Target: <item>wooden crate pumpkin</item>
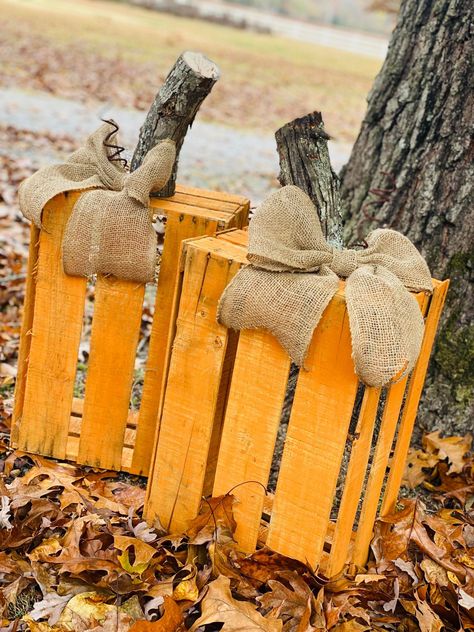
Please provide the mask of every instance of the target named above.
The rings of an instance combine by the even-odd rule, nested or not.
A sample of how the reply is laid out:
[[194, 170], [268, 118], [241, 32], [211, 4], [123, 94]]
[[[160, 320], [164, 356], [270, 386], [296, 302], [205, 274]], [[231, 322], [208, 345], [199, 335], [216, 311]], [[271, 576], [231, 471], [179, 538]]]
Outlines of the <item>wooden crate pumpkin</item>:
[[[218, 236], [192, 240], [186, 243], [177, 325], [161, 417], [159, 436], [151, 468], [145, 514], [151, 520], [158, 516], [165, 528], [180, 532], [197, 513], [203, 495], [232, 493], [238, 501], [235, 505], [236, 538], [243, 549], [250, 552], [263, 542], [276, 551], [322, 568], [329, 575], [338, 574], [348, 561], [362, 566], [366, 560], [376, 515], [392, 511], [397, 497], [428, 362], [449, 282], [435, 282], [432, 296], [421, 293], [416, 296], [427, 323], [420, 357], [410, 377], [384, 389], [365, 387], [358, 417], [352, 420], [359, 386], [351, 355], [351, 342], [342, 281], [314, 334], [307, 362], [309, 371], [300, 371], [274, 496], [266, 491], [290, 367], [290, 359], [273, 336], [261, 330], [244, 330], [238, 335], [216, 322], [216, 307], [222, 291], [246, 259], [247, 232], [237, 230]], [[333, 502], [344, 453], [349, 458], [340, 507], [335, 509]]]
[[43, 212], [43, 229], [32, 228], [12, 430], [12, 445], [23, 450], [104, 468], [148, 474], [156, 423], [175, 325], [176, 300], [179, 294], [177, 270], [183, 240], [247, 224], [249, 204], [245, 198], [228, 194], [178, 186], [173, 197], [165, 199], [152, 199], [151, 204], [157, 214], [166, 216], [165, 238], [140, 410], [130, 410], [131, 390], [142, 314], [145, 285], [98, 275], [96, 282], [90, 348], [84, 401], [73, 397], [86, 296], [87, 279], [65, 275], [62, 267], [61, 242], [66, 223], [79, 193], [55, 196]]

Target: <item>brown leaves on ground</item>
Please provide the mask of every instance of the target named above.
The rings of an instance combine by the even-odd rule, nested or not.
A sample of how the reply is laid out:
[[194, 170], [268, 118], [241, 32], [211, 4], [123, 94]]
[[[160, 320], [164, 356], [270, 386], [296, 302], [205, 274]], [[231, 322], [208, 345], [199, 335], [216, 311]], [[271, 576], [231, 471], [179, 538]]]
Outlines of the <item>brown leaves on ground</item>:
[[[410, 448], [405, 470], [403, 484], [412, 489], [423, 483], [428, 490], [434, 491], [433, 485], [429, 482], [439, 477], [447, 483], [446, 475], [460, 474], [465, 467], [469, 467], [469, 456], [472, 445], [472, 438], [470, 434], [463, 436], [441, 437], [439, 430], [423, 436], [423, 449]], [[456, 487], [456, 481], [453, 486]]]
[[366, 568], [348, 568], [338, 577], [330, 579], [303, 564], [265, 548], [246, 556], [234, 542], [233, 498], [229, 495], [204, 501], [200, 513], [183, 534], [166, 534], [159, 525], [149, 526], [141, 519], [144, 489], [118, 480], [116, 475], [10, 451], [3, 443], [3, 473], [0, 484], [0, 629], [51, 632], [98, 630], [125, 632], [202, 632], [250, 630], [285, 632], [392, 630], [402, 632], [420, 630], [424, 632], [474, 630], [474, 575], [473, 462], [466, 457], [469, 440], [444, 440], [437, 434], [427, 436], [424, 445], [439, 460], [425, 472], [442, 507], [436, 514], [428, 513], [420, 501], [403, 499], [396, 513], [377, 522], [371, 557]]

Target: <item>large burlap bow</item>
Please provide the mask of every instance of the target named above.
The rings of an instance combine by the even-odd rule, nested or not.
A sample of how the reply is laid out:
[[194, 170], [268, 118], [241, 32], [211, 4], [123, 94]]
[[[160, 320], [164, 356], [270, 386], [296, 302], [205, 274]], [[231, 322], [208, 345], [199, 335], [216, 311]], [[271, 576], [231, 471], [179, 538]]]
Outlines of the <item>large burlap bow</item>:
[[42, 211], [47, 202], [60, 193], [75, 190], [93, 189], [82, 194], [76, 203], [67, 224], [63, 240], [63, 264], [66, 273], [75, 276], [86, 276], [98, 273], [113, 275], [120, 278], [138, 282], [146, 282], [153, 279], [156, 265], [157, 239], [149, 209], [149, 196], [151, 192], [158, 191], [168, 182], [175, 159], [175, 143], [170, 140], [162, 141], [148, 153], [141, 167], [129, 175], [119, 161], [109, 161], [109, 146], [116, 146], [116, 131], [111, 135], [111, 125], [106, 123], [89, 137], [85, 145], [70, 156], [65, 163], [43, 168], [22, 183], [19, 191], [20, 207], [25, 216], [41, 228]]
[[367, 248], [363, 250], [335, 250], [325, 241], [315, 207], [308, 196], [296, 186], [285, 186], [269, 196], [256, 211], [249, 228], [249, 265], [240, 270], [221, 296], [218, 314], [219, 322], [232, 329], [263, 328], [274, 334], [296, 364], [302, 367], [314, 331], [325, 309], [339, 287], [339, 277], [347, 279], [345, 293], [351, 333], [355, 370], [361, 381], [370, 386], [382, 386], [400, 379], [412, 369], [418, 357], [424, 332], [424, 321], [416, 299], [409, 291], [432, 291], [431, 276], [426, 263], [412, 243], [401, 234], [392, 230], [376, 229], [366, 238]]

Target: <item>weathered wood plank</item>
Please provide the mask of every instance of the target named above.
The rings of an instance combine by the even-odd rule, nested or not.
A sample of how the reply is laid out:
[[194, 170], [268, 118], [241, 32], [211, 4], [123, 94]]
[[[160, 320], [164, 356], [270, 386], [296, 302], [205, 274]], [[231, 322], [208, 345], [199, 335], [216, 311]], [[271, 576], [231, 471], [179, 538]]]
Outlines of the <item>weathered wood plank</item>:
[[270, 470], [286, 387], [290, 364], [289, 356], [271, 334], [260, 330], [243, 330], [240, 335], [223, 429], [213, 495], [218, 496], [232, 491], [237, 500], [234, 513], [237, 524], [236, 540], [245, 551], [252, 552], [256, 547]]
[[362, 404], [357, 424], [348, 467], [343, 486], [343, 491], [336, 524], [332, 539], [329, 565], [327, 572], [330, 577], [337, 575], [343, 568], [348, 559], [348, 550], [352, 535], [352, 530], [361, 494], [370, 453], [371, 443], [374, 429], [381, 389], [366, 387]]
[[79, 193], [70, 193], [66, 195], [59, 195], [49, 202], [43, 213], [43, 228], [40, 238], [32, 335], [22, 416], [18, 436], [18, 446], [24, 450], [65, 459], [69, 424], [85, 300], [86, 279], [66, 275], [63, 270], [61, 251], [63, 231]]
[[218, 224], [205, 218], [197, 218], [193, 215], [180, 212], [168, 211], [164, 245], [160, 267], [160, 272], [153, 317], [140, 409], [137, 436], [132, 465], [145, 475], [148, 475], [154, 442], [157, 436], [158, 422], [167, 376], [172, 345], [175, 333], [177, 311], [179, 303], [181, 287], [180, 263], [182, 243], [186, 239], [214, 232]]
[[[389, 387], [384, 405], [379, 433], [369, 474], [355, 538], [352, 562], [360, 567], [366, 563], [373, 532], [373, 528], [379, 505], [380, 498], [392, 446], [408, 381], [408, 376], [399, 382]], [[417, 296], [421, 311], [425, 316], [429, 303], [429, 297], [425, 294], [420, 292]]]
[[19, 429], [23, 408], [24, 402], [29, 356], [31, 343], [35, 301], [36, 285], [36, 275], [38, 262], [39, 246], [39, 240], [40, 230], [33, 224], [31, 224], [30, 231], [30, 239], [25, 294], [19, 346], [18, 367], [15, 387], [14, 406], [12, 419], [11, 438], [11, 446], [17, 447]]
[[[182, 530], [189, 520], [197, 514], [203, 490], [210, 444], [214, 426], [222, 422], [216, 418], [220, 399], [228, 394], [221, 389], [221, 378], [226, 352], [228, 336], [226, 329], [216, 321], [217, 303], [225, 287], [240, 267], [241, 261], [232, 260], [232, 251], [241, 257], [241, 249], [216, 239], [208, 238], [188, 244], [181, 299], [161, 421], [159, 440], [153, 462], [146, 504], [146, 517], [151, 520], [157, 516], [165, 527], [172, 530]], [[215, 253], [206, 245], [213, 244]], [[224, 250], [228, 256], [220, 255]]]
[[128, 417], [136, 353], [140, 330], [145, 285], [100, 275], [96, 281], [94, 308], [86, 383], [78, 462], [108, 469], [120, 469], [125, 432]]
[[416, 417], [418, 406], [439, 321], [441, 315], [450, 281], [443, 282], [436, 282], [425, 323], [425, 333], [419, 358], [410, 378], [407, 396], [405, 403], [393, 457], [391, 461], [390, 470], [382, 506], [381, 514], [385, 515], [394, 509], [400, 487], [411, 437]]
[[307, 371], [300, 371], [287, 434], [277, 485], [267, 544], [273, 549], [316, 566], [320, 562], [329, 521], [332, 504], [357, 388], [357, 381], [351, 356], [351, 344], [348, 318], [344, 298], [338, 292], [325, 311], [322, 320], [316, 329], [307, 359]]

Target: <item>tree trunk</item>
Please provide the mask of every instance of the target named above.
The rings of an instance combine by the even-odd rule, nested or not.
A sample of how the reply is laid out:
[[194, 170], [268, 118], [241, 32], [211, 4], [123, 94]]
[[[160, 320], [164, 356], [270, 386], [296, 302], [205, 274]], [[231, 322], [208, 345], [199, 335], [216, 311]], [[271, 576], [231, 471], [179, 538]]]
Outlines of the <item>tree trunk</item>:
[[474, 295], [470, 286], [473, 272], [474, 204], [472, 184], [474, 176], [474, 118], [472, 12], [472, 0], [403, 0], [396, 28], [393, 34], [386, 60], [369, 96], [367, 112], [347, 166], [343, 169], [341, 193], [348, 237], [360, 240], [373, 227], [387, 227], [399, 230], [410, 238], [426, 258], [433, 275], [439, 279], [450, 278], [452, 282], [419, 416], [418, 431], [439, 428], [446, 433], [465, 432], [472, 428], [474, 329], [473, 331]]
[[316, 206], [324, 234], [331, 245], [342, 248], [342, 219], [340, 207], [339, 186], [339, 179], [332, 169], [330, 161], [327, 143], [329, 136], [325, 133], [321, 112], [314, 112], [303, 117], [290, 122], [278, 130], [275, 134], [277, 149], [280, 159], [280, 170], [279, 181], [282, 186], [290, 184], [297, 186], [307, 193]]
[[139, 140], [131, 162], [131, 171], [137, 169], [142, 163], [146, 155], [161, 139], [170, 138], [175, 141], [177, 155], [173, 171], [168, 183], [161, 191], [153, 194], [157, 197], [168, 197], [174, 194], [179, 154], [183, 141], [188, 129], [192, 124], [199, 108], [203, 101], [210, 92], [219, 77], [219, 70], [216, 64], [201, 54], [187, 51], [181, 55], [169, 73], [165, 82], [157, 94], [140, 131]]

